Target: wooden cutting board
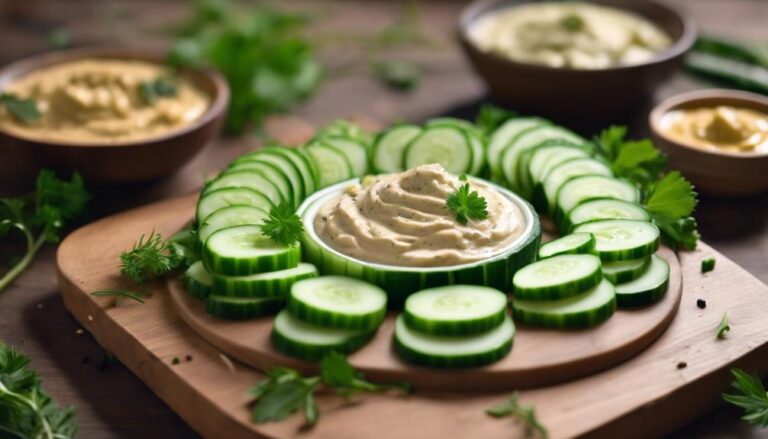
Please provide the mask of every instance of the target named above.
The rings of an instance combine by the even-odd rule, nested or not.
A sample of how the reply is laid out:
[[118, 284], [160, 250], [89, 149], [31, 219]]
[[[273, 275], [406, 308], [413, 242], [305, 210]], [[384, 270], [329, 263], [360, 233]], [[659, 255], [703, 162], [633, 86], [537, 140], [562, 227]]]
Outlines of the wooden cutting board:
[[[167, 236], [187, 222], [188, 196], [147, 206], [98, 221], [75, 231], [63, 242], [58, 251], [59, 282], [66, 307], [96, 339], [142, 379], [198, 432], [209, 438], [263, 437], [372, 438], [499, 438], [524, 437], [526, 431], [512, 420], [488, 418], [483, 409], [505, 399], [509, 391], [478, 394], [432, 391], [419, 391], [409, 396], [390, 394], [365, 397], [346, 402], [332, 395], [320, 395], [321, 420], [313, 430], [301, 430], [302, 418], [297, 415], [281, 423], [251, 424], [246, 389], [264, 376], [260, 372], [227, 357], [197, 334], [179, 317], [164, 283], [151, 285], [152, 295], [144, 304], [90, 296], [90, 291], [122, 286], [116, 261], [120, 251], [130, 247], [137, 237], [154, 229]], [[651, 346], [629, 360], [602, 372], [559, 385], [521, 391], [522, 404], [534, 404], [539, 417], [553, 438], [581, 436], [615, 438], [642, 438], [661, 435], [690, 421], [721, 402], [720, 395], [730, 385], [729, 367], [736, 366], [763, 374], [768, 373], [768, 287], [704, 243], [697, 251], [678, 254], [684, 284], [680, 308], [667, 330]], [[715, 338], [715, 329], [726, 310], [731, 320], [731, 330], [723, 341]], [[700, 272], [700, 260], [706, 257], [717, 258], [717, 270], [706, 274]], [[706, 310], [695, 306], [698, 298], [707, 299]]]

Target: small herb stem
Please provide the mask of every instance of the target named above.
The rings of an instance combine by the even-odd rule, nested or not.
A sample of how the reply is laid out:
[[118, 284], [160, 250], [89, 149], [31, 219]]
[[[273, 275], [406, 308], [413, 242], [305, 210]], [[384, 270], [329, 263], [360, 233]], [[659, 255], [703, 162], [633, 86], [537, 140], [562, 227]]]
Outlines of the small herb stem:
[[45, 242], [45, 237], [42, 233], [36, 240], [30, 231], [23, 225], [19, 223], [15, 223], [12, 225], [25, 235], [27, 242], [27, 250], [25, 256], [0, 279], [0, 291], [2, 291], [10, 285], [32, 262], [37, 252]]
[[0, 381], [0, 395], [6, 395], [11, 398], [16, 400], [23, 405], [29, 407], [40, 421], [43, 435], [40, 437], [43, 439], [53, 439], [57, 437], [53, 432], [45, 416], [40, 409], [40, 408], [34, 401], [14, 392], [10, 390]]

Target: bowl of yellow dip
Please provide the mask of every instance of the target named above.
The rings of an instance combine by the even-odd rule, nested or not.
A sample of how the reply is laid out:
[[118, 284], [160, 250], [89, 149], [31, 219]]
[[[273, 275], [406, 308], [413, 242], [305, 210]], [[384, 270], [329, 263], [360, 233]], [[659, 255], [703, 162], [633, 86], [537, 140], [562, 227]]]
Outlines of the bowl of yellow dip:
[[168, 175], [186, 164], [218, 133], [230, 96], [227, 84], [218, 73], [188, 69], [172, 70], [167, 66], [163, 53], [129, 48], [84, 48], [41, 55], [11, 64], [0, 70], [0, 153], [12, 159], [0, 166], [0, 186], [13, 186], [32, 177], [38, 169], [44, 167], [66, 172], [78, 171], [89, 183], [126, 183], [146, 181]]
[[648, 0], [542, 1], [492, 0], [477, 0], [466, 7], [460, 16], [459, 39], [469, 60], [477, 73], [485, 81], [494, 97], [518, 111], [584, 124], [605, 123], [627, 119], [650, 100], [656, 88], [679, 67], [683, 54], [692, 47], [696, 36], [695, 26], [690, 19], [663, 4]]
[[656, 144], [668, 154], [671, 167], [681, 170], [696, 186], [698, 191], [716, 195], [747, 195], [768, 191], [768, 118], [768, 97], [743, 91], [711, 89], [683, 93], [661, 102], [650, 114], [649, 123]]

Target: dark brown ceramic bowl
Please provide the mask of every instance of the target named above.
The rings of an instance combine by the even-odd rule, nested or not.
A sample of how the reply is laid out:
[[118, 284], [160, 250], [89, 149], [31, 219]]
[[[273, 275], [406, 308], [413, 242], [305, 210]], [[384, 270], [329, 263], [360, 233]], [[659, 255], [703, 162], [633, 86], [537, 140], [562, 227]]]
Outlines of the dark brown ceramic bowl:
[[593, 70], [557, 68], [514, 61], [500, 55], [480, 50], [469, 37], [468, 30], [477, 19], [485, 14], [526, 2], [513, 0], [478, 0], [467, 6], [460, 16], [459, 39], [476, 72], [484, 79], [495, 98], [516, 111], [549, 117], [561, 122], [593, 124], [602, 122], [602, 125], [627, 118], [650, 101], [656, 88], [678, 68], [684, 55], [692, 46], [696, 37], [696, 26], [690, 19], [664, 5], [648, 0], [596, 0], [590, 2], [619, 8], [642, 16], [656, 24], [672, 38], [673, 44], [644, 63]]
[[752, 109], [768, 114], [768, 98], [762, 95], [746, 92], [731, 90], [710, 89], [683, 93], [667, 99], [654, 108], [649, 117], [649, 123], [655, 144], [668, 154], [671, 167], [680, 170], [696, 187], [699, 192], [716, 195], [733, 196], [749, 195], [768, 191], [768, 153], [740, 153], [698, 148], [673, 140], [666, 136], [661, 121], [664, 115], [673, 110], [692, 108], [711, 107], [722, 105]]
[[[211, 105], [199, 119], [188, 125], [164, 135], [135, 141], [106, 144], [96, 144], [60, 143], [23, 138], [0, 130], [0, 190], [11, 191], [27, 185], [40, 168], [49, 168], [64, 173], [79, 172], [88, 184], [116, 184], [142, 182], [168, 175], [185, 165], [217, 135], [228, 105], [229, 91], [227, 84], [220, 74], [212, 71], [182, 70], [181, 74], [212, 97]], [[162, 64], [165, 60], [163, 53], [143, 49], [106, 48], [83, 48], [50, 53], [25, 59], [11, 64], [0, 70], [0, 91], [8, 84], [34, 70], [64, 62], [88, 58], [101, 58], [150, 61]]]

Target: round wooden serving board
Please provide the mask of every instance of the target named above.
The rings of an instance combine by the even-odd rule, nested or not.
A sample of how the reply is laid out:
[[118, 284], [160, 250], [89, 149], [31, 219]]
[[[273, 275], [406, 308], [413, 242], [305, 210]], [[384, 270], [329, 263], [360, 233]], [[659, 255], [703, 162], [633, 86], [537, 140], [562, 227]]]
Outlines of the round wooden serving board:
[[[466, 391], [473, 391], [530, 388], [562, 382], [603, 370], [630, 358], [651, 344], [671, 323], [679, 305], [682, 293], [682, 276], [677, 258], [671, 250], [663, 247], [658, 253], [670, 263], [670, 280], [667, 293], [661, 301], [651, 306], [632, 310], [619, 310], [605, 323], [589, 329], [574, 331], [537, 329], [518, 325], [512, 351], [502, 360], [486, 367], [458, 370], [444, 370], [412, 366], [400, 360], [392, 348], [392, 334], [396, 312], [390, 314], [372, 341], [360, 350], [349, 356], [349, 361], [369, 378], [382, 382], [406, 380], [415, 388]], [[308, 372], [314, 371], [314, 365], [282, 354], [275, 350], [270, 341], [273, 316], [247, 321], [228, 321], [207, 314], [202, 301], [191, 298], [177, 279], [168, 282], [172, 299], [183, 319], [201, 336], [228, 355], [263, 371], [275, 366], [289, 366]]]

